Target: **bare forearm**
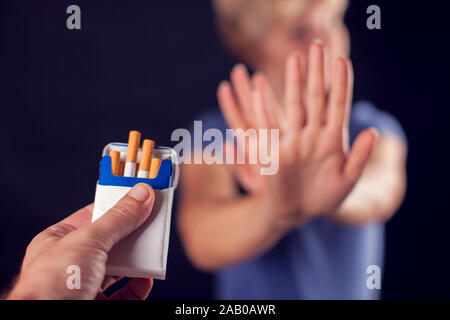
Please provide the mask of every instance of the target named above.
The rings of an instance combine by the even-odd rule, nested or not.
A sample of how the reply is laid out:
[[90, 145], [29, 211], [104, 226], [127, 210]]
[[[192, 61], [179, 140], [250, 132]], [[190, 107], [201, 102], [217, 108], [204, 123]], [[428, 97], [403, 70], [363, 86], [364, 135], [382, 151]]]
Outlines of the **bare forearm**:
[[262, 197], [258, 196], [245, 196], [234, 200], [220, 201], [205, 201], [189, 204], [183, 209], [179, 220], [179, 226], [188, 254], [193, 262], [200, 268], [208, 270], [214, 270], [252, 257], [272, 247], [282, 236], [287, 231], [284, 227], [276, 224], [272, 216], [271, 204]]
[[364, 171], [361, 177], [351, 192], [340, 206], [335, 213], [331, 214], [332, 218], [344, 223], [353, 224], [361, 224], [373, 221], [388, 221], [398, 209], [402, 202], [406, 191], [406, 147], [402, 140], [393, 134], [384, 134], [380, 138]]
[[332, 215], [333, 219], [349, 224], [362, 224], [374, 221], [379, 221], [383, 222], [389, 220], [398, 209], [403, 199], [405, 192], [404, 178], [398, 177], [392, 181], [367, 181], [361, 180], [352, 192], [344, 201], [338, 209], [336, 213]]

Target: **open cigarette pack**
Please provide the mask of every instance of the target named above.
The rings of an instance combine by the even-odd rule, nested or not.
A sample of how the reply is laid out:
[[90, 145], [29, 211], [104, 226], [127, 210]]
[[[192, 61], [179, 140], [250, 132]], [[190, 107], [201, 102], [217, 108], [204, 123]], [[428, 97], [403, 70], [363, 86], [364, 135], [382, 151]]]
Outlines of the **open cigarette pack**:
[[[129, 151], [128, 144], [120, 143], [110, 143], [104, 148], [100, 166], [100, 174], [96, 189], [95, 200], [92, 222], [98, 219], [117, 203], [133, 186], [139, 183], [148, 183], [155, 191], [155, 202], [150, 217], [135, 231], [115, 245], [109, 253], [106, 268], [106, 274], [118, 276], [148, 278], [164, 280], [166, 275], [166, 267], [170, 230], [171, 214], [174, 192], [177, 187], [179, 172], [177, 153], [173, 149], [166, 147], [152, 147], [152, 163], [157, 159], [159, 169], [153, 178], [146, 177], [124, 176], [113, 174], [114, 168], [113, 153], [120, 155], [120, 162], [123, 166], [126, 161]], [[136, 148], [136, 163], [142, 162], [141, 156], [143, 152], [138, 143]]]

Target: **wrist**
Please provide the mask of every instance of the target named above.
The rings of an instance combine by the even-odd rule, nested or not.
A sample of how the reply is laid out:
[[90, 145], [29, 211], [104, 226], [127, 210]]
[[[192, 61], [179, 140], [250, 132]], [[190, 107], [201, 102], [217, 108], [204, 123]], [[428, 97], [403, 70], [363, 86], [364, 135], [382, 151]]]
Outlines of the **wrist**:
[[54, 280], [53, 278], [41, 277], [32, 277], [29, 273], [21, 273], [18, 280], [15, 284], [6, 298], [8, 300], [42, 300], [51, 299], [52, 295], [53, 282]]
[[25, 289], [19, 281], [12, 289], [6, 297], [6, 300], [34, 300], [38, 299], [38, 295], [34, 292], [34, 289]]
[[295, 215], [291, 214], [291, 212], [287, 211], [285, 206], [280, 206], [279, 202], [273, 197], [266, 194], [262, 193], [254, 196], [256, 197], [259, 204], [259, 210], [255, 211], [256, 215], [255, 219], [257, 219], [261, 222], [266, 234], [269, 234], [274, 236], [280, 238], [286, 234], [298, 225], [294, 219]]

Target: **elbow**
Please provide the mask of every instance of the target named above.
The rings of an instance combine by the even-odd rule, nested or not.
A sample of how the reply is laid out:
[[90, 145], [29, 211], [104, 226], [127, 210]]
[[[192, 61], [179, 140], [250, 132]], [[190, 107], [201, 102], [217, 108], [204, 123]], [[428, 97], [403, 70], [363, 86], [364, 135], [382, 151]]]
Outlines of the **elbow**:
[[[185, 254], [192, 265], [197, 269], [204, 272], [213, 272], [221, 268], [222, 266], [213, 255], [211, 251], [210, 241], [206, 241], [202, 236], [202, 233], [195, 230], [195, 226], [193, 225], [192, 216], [183, 212], [180, 212], [177, 222], [177, 227], [180, 238]], [[185, 216], [189, 216], [189, 218], [185, 220]]]
[[405, 197], [406, 191], [406, 179], [396, 187], [392, 189], [389, 199], [381, 203], [377, 206], [377, 210], [375, 210], [374, 215], [378, 217], [378, 220], [385, 222], [389, 222], [397, 212], [400, 208], [402, 204]]
[[221, 265], [217, 263], [212, 259], [208, 258], [208, 255], [203, 252], [202, 248], [197, 246], [184, 244], [185, 252], [189, 260], [194, 267], [200, 271], [210, 273], [214, 272], [220, 269]]
[[400, 208], [405, 198], [407, 186], [406, 172], [403, 172], [401, 176], [398, 180], [397, 185], [392, 188], [391, 197], [387, 202], [385, 206], [382, 206], [380, 213], [382, 219], [386, 222], [388, 222]]

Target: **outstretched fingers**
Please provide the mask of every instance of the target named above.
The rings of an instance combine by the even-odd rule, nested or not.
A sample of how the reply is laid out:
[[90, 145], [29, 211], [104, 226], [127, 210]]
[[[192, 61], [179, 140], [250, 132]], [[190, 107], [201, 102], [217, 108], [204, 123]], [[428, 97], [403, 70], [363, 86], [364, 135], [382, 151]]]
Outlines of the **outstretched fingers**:
[[322, 125], [324, 121], [324, 117], [326, 98], [324, 67], [324, 52], [322, 44], [319, 43], [315, 43], [311, 45], [309, 52], [308, 67], [307, 100], [306, 112], [307, 110], [307, 122], [306, 126], [312, 128], [316, 128]]
[[265, 75], [261, 72], [257, 72], [253, 77], [252, 81], [253, 83], [253, 97], [254, 117], [256, 118], [257, 126], [260, 128], [278, 128], [279, 105], [273, 93], [272, 88], [268, 80]]
[[337, 60], [334, 70], [329, 101], [327, 120], [327, 126], [329, 127], [333, 134], [341, 136], [345, 118], [347, 106], [348, 84], [348, 77], [349, 69], [347, 59], [341, 58]]
[[243, 114], [246, 118], [249, 124], [253, 118], [252, 97], [252, 89], [250, 81], [250, 77], [248, 72], [246, 68], [243, 64], [237, 64], [233, 69], [231, 73], [231, 81], [236, 94], [237, 100], [242, 110]]
[[248, 126], [238, 105], [236, 102], [231, 86], [228, 81], [223, 81], [220, 85], [218, 89], [217, 95], [220, 107], [226, 121], [229, 126], [234, 129], [241, 129], [246, 130]]
[[262, 93], [262, 98], [264, 102], [265, 112], [267, 116], [267, 120], [271, 128], [280, 128], [280, 121], [283, 117], [282, 110], [274, 91], [272, 86], [269, 80], [265, 74], [261, 72], [257, 72], [253, 77], [254, 90], [260, 90]]
[[256, 89], [252, 91], [253, 104], [255, 113], [256, 125], [257, 129], [267, 129], [270, 127], [270, 123], [269, 123], [264, 99], [263, 94], [261, 90]]
[[347, 61], [348, 70], [347, 89], [346, 102], [344, 118], [344, 126], [345, 130], [343, 130], [343, 138], [344, 152], [348, 153], [349, 143], [349, 128], [350, 116], [352, 105], [353, 98], [354, 76], [353, 68], [352, 64], [350, 60]]
[[286, 85], [285, 102], [286, 124], [287, 129], [291, 132], [298, 132], [303, 125], [303, 116], [304, 118], [302, 107], [302, 95], [303, 83], [301, 65], [301, 59], [298, 53], [294, 53], [289, 56], [286, 65]]

